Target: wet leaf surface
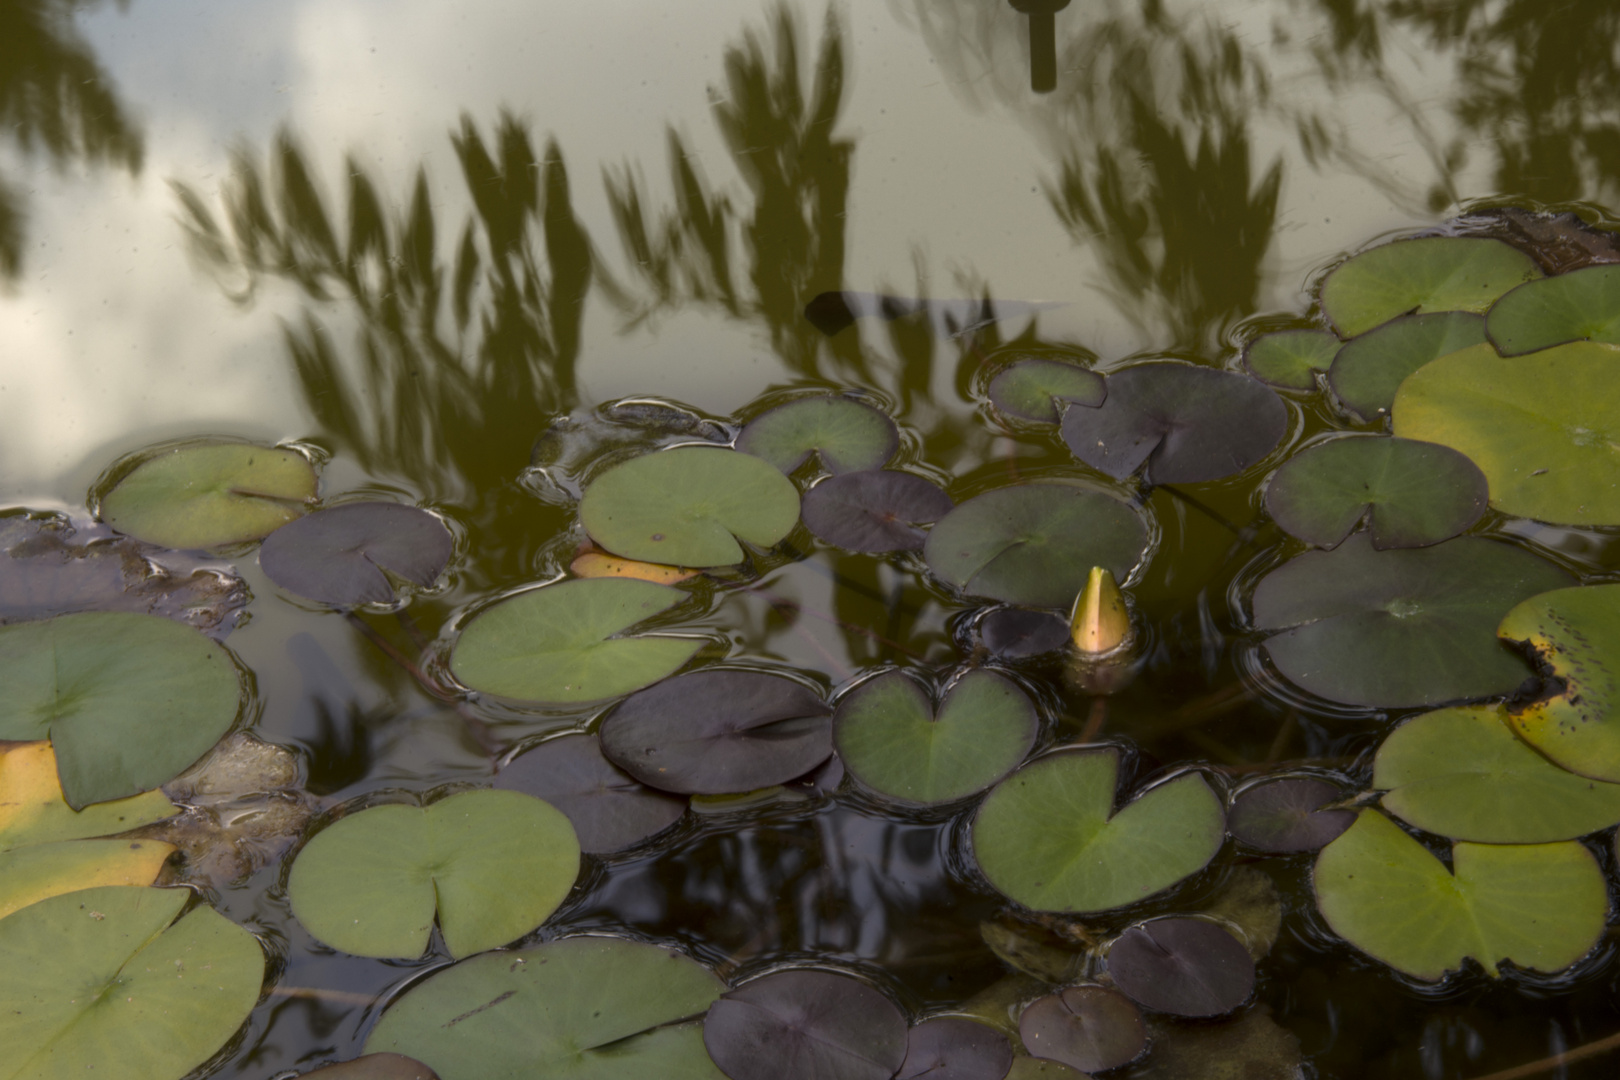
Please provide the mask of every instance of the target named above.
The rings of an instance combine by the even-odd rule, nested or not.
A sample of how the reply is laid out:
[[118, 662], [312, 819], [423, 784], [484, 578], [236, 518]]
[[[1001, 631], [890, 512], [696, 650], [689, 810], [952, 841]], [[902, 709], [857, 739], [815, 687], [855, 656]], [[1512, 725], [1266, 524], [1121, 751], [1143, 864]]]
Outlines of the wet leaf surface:
[[951, 511], [954, 503], [937, 485], [917, 475], [890, 470], [844, 473], [812, 486], [803, 499], [801, 515], [806, 527], [821, 540], [848, 551], [872, 553], [923, 549], [927, 533], [917, 525], [935, 522]]
[[673, 1080], [722, 1080], [704, 1049], [701, 1027], [680, 1021], [700, 1017], [725, 988], [710, 971], [684, 955], [652, 945], [606, 937], [575, 937], [536, 946], [475, 957], [440, 971], [414, 986], [387, 1010], [366, 1041], [366, 1051], [402, 1053], [430, 1065], [445, 1080], [492, 1080], [538, 1076], [567, 1080], [604, 1080], [621, 1077], [658, 1077]]
[[1065, 751], [1036, 759], [1000, 783], [985, 799], [972, 824], [972, 847], [980, 869], [995, 888], [1013, 900], [1037, 911], [1098, 912], [1132, 903], [1162, 891], [1207, 865], [1225, 840], [1221, 803], [1199, 773], [1187, 773], [1152, 787], [1115, 812], [1114, 807], [1119, 761], [1117, 750]]
[[1070, 402], [1094, 407], [1101, 405], [1107, 396], [1106, 383], [1101, 375], [1077, 364], [1034, 356], [1027, 356], [1016, 360], [1000, 370], [990, 381], [987, 390], [991, 402], [1004, 413], [1026, 420], [1045, 423], [1058, 423]]
[[301, 849], [289, 875], [287, 890], [293, 913], [310, 933], [330, 946], [358, 956], [416, 958], [426, 952], [437, 909], [439, 927], [450, 956], [460, 958], [508, 943], [540, 925], [570, 893], [579, 869], [579, 847], [573, 829], [562, 812], [540, 800], [517, 792], [481, 790], [458, 793], [424, 807], [399, 804], [376, 805], [342, 818], [315, 834]]
[[711, 1008], [704, 1025], [704, 1041], [713, 1060], [731, 1080], [890, 1080], [907, 1056], [907, 1024], [901, 1012], [883, 995], [858, 979], [821, 970], [783, 970], [757, 978], [723, 995]]
[[1428, 546], [1458, 535], [1479, 519], [1486, 509], [1488, 492], [1485, 476], [1467, 457], [1447, 447], [1397, 438], [1351, 436], [1318, 443], [1297, 454], [1277, 470], [1266, 487], [1265, 508], [1285, 531], [1317, 547], [1335, 547], [1365, 519], [1373, 547], [1380, 549]]
[[682, 794], [728, 794], [752, 791], [803, 776], [827, 759], [832, 752], [831, 709], [814, 691], [794, 680], [757, 671], [713, 669], [684, 674], [632, 695], [609, 715], [599, 731], [606, 756], [639, 781], [660, 790]]
[[396, 597], [390, 575], [422, 587], [432, 585], [446, 565], [453, 551], [453, 537], [442, 521], [428, 511], [398, 503], [358, 502], [327, 507], [281, 527], [265, 539], [259, 551], [260, 566], [274, 583], [301, 597], [342, 608], [369, 603], [388, 603]]
[[834, 744], [849, 773], [874, 791], [906, 803], [929, 805], [951, 802], [987, 788], [1022, 763], [1035, 741], [1040, 725], [1034, 704], [1018, 686], [1001, 676], [981, 669], [967, 672], [946, 693], [936, 710], [926, 691], [904, 672], [892, 671], [863, 682], [840, 699], [834, 718]]
[[1364, 421], [1373, 421], [1389, 414], [1401, 383], [1415, 371], [1441, 357], [1486, 342], [1486, 323], [1482, 316], [1464, 311], [1403, 316], [1351, 340], [1341, 349], [1328, 373], [1328, 383], [1335, 396], [1352, 414]]
[[745, 556], [738, 540], [767, 549], [785, 537], [799, 520], [799, 495], [791, 482], [775, 468], [753, 455], [717, 448], [687, 446], [637, 457], [604, 471], [591, 482], [580, 503], [580, 519], [593, 540], [611, 553], [641, 561], [689, 567], [723, 566], [741, 562]]
[[1499, 298], [1487, 315], [1487, 333], [1503, 356], [1519, 355], [1571, 342], [1586, 340], [1620, 345], [1620, 266], [1591, 266], [1554, 277], [1527, 282]]
[[316, 476], [308, 459], [295, 451], [242, 443], [204, 443], [168, 448], [148, 457], [119, 480], [100, 500], [99, 517], [114, 529], [148, 543], [175, 549], [208, 549], [260, 539], [303, 514], [316, 497]]
[[1317, 386], [1316, 374], [1328, 370], [1341, 346], [1340, 338], [1327, 331], [1298, 329], [1265, 334], [1248, 343], [1242, 353], [1243, 364], [1251, 374], [1270, 385], [1299, 390], [1314, 390]]
[[1529, 645], [1537, 660], [1564, 684], [1561, 691], [1509, 713], [1507, 719], [1519, 736], [1553, 762], [1578, 773], [1604, 780], [1620, 780], [1620, 674], [1616, 658], [1620, 653], [1620, 585], [1604, 584], [1551, 591], [1524, 601], [1507, 614], [1497, 631], [1501, 638]]
[[1227, 816], [1227, 827], [1232, 836], [1248, 846], [1265, 852], [1286, 853], [1316, 850], [1337, 837], [1355, 821], [1355, 812], [1343, 810], [1322, 810], [1322, 806], [1341, 801], [1345, 795], [1333, 782], [1311, 777], [1295, 777], [1265, 782], [1246, 789], [1235, 799]]
[[549, 740], [520, 755], [498, 773], [495, 782], [496, 788], [515, 790], [540, 798], [563, 812], [574, 826], [582, 852], [597, 854], [615, 852], [634, 845], [673, 824], [685, 814], [687, 801], [642, 785], [605, 758], [596, 735], [571, 735]]
[[1337, 266], [1322, 283], [1321, 300], [1325, 314], [1342, 337], [1354, 337], [1403, 314], [1443, 311], [1483, 312], [1507, 290], [1541, 275], [1530, 257], [1498, 240], [1482, 238], [1432, 237], [1392, 242], [1362, 253]]
[[366, 1054], [351, 1061], [331, 1065], [303, 1074], [301, 1078], [317, 1078], [321, 1080], [441, 1080], [435, 1072], [422, 1063], [401, 1055], [389, 1053]]
[[1072, 406], [1065, 412], [1061, 428], [1063, 440], [1077, 459], [1119, 481], [1140, 471], [1148, 484], [1212, 481], [1241, 472], [1267, 456], [1287, 431], [1288, 410], [1276, 393], [1261, 382], [1246, 375], [1174, 362], [1140, 363], [1108, 375], [1108, 399], [1099, 407]]
[[978, 622], [976, 629], [985, 648], [993, 655], [1007, 659], [1021, 659], [1059, 650], [1069, 643], [1070, 634], [1067, 620], [1051, 612], [1002, 606], [991, 611]]
[[1082, 589], [1092, 566], [1102, 566], [1123, 581], [1143, 554], [1148, 533], [1140, 515], [1126, 503], [1100, 492], [1059, 484], [1030, 484], [992, 490], [960, 504], [931, 529], [924, 551], [929, 568], [937, 577], [969, 594], [1036, 607], [1067, 608]]
[[882, 469], [899, 447], [899, 431], [889, 416], [870, 406], [845, 397], [826, 396], [797, 399], [770, 409], [747, 423], [737, 438], [736, 450], [764, 459], [784, 473], [791, 473], [814, 453], [827, 471], [836, 474]]
[[122, 839], [61, 841], [23, 847], [0, 853], [0, 919], [25, 906], [52, 896], [102, 886], [147, 886], [153, 884], [174, 847], [160, 842]]
[[0, 744], [0, 852], [26, 845], [111, 835], [164, 819], [178, 812], [161, 790], [152, 790], [129, 798], [90, 805], [76, 812], [63, 800], [55, 755], [49, 741], [40, 741]]
[[914, 1025], [908, 1033], [906, 1055], [894, 1080], [1002, 1080], [1011, 1066], [1013, 1055], [1012, 1048], [1005, 1036], [989, 1026], [957, 1017], [939, 1017]]
[[1255, 965], [1245, 945], [1217, 924], [1204, 919], [1171, 917], [1148, 921], [1125, 931], [1108, 949], [1108, 969], [1122, 993], [1151, 1010], [1187, 1017], [1210, 1017], [1228, 1013], [1247, 1001], [1255, 986]]
[[1607, 886], [1593, 855], [1577, 842], [1529, 845], [1453, 844], [1451, 872], [1439, 859], [1377, 810], [1362, 810], [1355, 825], [1322, 851], [1312, 872], [1318, 907], [1334, 932], [1368, 955], [1419, 979], [1436, 981], [1471, 957], [1494, 977], [1503, 961], [1546, 973], [1563, 970], [1588, 952], [1601, 938], [1608, 907]]
[[1564, 571], [1524, 550], [1488, 540], [1463, 537], [1429, 548], [1376, 551], [1365, 533], [1357, 533], [1330, 552], [1308, 552], [1289, 561], [1262, 580], [1253, 595], [1254, 624], [1259, 631], [1281, 631], [1266, 639], [1264, 650], [1281, 673], [1293, 683], [1332, 701], [1372, 707], [1413, 707], [1511, 693], [1532, 674], [1526, 662], [1496, 639], [1493, 628], [1516, 602], [1573, 581]]
[[1035, 1001], [1024, 1012], [1019, 1022], [1023, 1045], [1036, 1057], [1055, 1060], [1090, 1073], [1119, 1067], [1137, 1058], [1147, 1047], [1147, 1035], [1141, 1012], [1123, 995], [1100, 985], [1073, 986]]

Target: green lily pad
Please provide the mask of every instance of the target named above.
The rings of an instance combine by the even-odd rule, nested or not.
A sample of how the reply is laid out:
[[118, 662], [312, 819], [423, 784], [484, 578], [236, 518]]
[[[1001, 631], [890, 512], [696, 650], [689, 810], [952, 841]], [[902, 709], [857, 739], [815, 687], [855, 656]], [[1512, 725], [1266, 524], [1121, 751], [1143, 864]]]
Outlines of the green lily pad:
[[1273, 476], [1265, 492], [1265, 508], [1286, 532], [1318, 547], [1335, 547], [1365, 519], [1373, 547], [1380, 549], [1428, 546], [1456, 536], [1478, 520], [1486, 508], [1488, 491], [1485, 477], [1467, 457], [1447, 447], [1397, 438], [1351, 436], [1315, 444], [1284, 463]]
[[1394, 404], [1394, 433], [1398, 436], [1443, 444], [1462, 452], [1478, 465], [1489, 481], [1490, 504], [1503, 512], [1553, 523], [1583, 525], [1620, 525], [1620, 347], [1578, 342], [1522, 357], [1499, 357], [1488, 344], [1452, 354], [1422, 368], [1403, 383]]
[[790, 480], [761, 458], [720, 448], [687, 446], [637, 457], [605, 471], [588, 486], [580, 503], [580, 517], [588, 533], [602, 548], [631, 559], [690, 567], [732, 565], [745, 558], [737, 539], [766, 549], [784, 538], [798, 521], [799, 495]]
[[1117, 750], [1062, 751], [1037, 759], [1002, 781], [986, 798], [972, 824], [973, 852], [981, 870], [996, 889], [1024, 906], [1042, 911], [1092, 912], [1131, 904], [1166, 889], [1206, 866], [1225, 840], [1221, 801], [1198, 773], [1190, 772], [1150, 788], [1115, 813], [1114, 806], [1119, 760]]
[[1401, 382], [1415, 371], [1443, 356], [1486, 343], [1486, 320], [1479, 315], [1465, 312], [1441, 312], [1399, 317], [1343, 345], [1328, 373], [1328, 383], [1338, 400], [1359, 419], [1369, 422], [1389, 413]]
[[958, 505], [932, 528], [924, 549], [925, 559], [934, 575], [969, 594], [1038, 607], [1068, 608], [1082, 589], [1092, 566], [1102, 566], [1123, 582], [1147, 546], [1147, 530], [1139, 513], [1125, 502], [1099, 492], [1061, 484], [1029, 484], [992, 490]]
[[1350, 338], [1407, 313], [1445, 311], [1485, 312], [1496, 299], [1515, 286], [1541, 276], [1532, 258], [1512, 246], [1490, 238], [1430, 237], [1393, 242], [1356, 255], [1333, 270], [1324, 281], [1320, 295], [1324, 313], [1342, 337]]
[[1496, 844], [1534, 844], [1569, 840], [1620, 823], [1620, 785], [1592, 781], [1559, 768], [1516, 737], [1508, 725], [1505, 709], [1500, 705], [1450, 708], [1427, 713], [1404, 723], [1387, 737], [1376, 754], [1372, 787], [1385, 790], [1383, 807], [1418, 828], [1453, 839]]
[[100, 498], [99, 516], [116, 530], [144, 541], [176, 549], [211, 548], [259, 539], [305, 513], [316, 497], [316, 476], [309, 459], [294, 451], [243, 443], [209, 443], [173, 447], [146, 458]]
[[726, 988], [710, 971], [683, 955], [656, 946], [606, 937], [574, 937], [525, 949], [488, 954], [459, 963], [420, 982], [389, 1008], [367, 1039], [366, 1052], [388, 1051], [410, 1056], [431, 1066], [445, 1080], [631, 1080], [656, 1077], [672, 1080], [723, 1080], [704, 1048], [701, 1025], [680, 1022], [700, 1017]]
[[0, 1080], [55, 1080], [68, 1077], [115, 1076], [122, 1080], [175, 1080], [204, 1063], [236, 1033], [255, 1005], [264, 976], [264, 955], [256, 938], [206, 905], [176, 920], [191, 891], [110, 886], [74, 892], [38, 902], [0, 921]]
[[1327, 331], [1297, 329], [1265, 334], [1248, 343], [1242, 353], [1243, 364], [1252, 375], [1271, 385], [1296, 390], [1313, 390], [1317, 387], [1316, 374], [1328, 370], [1342, 344], [1337, 336]]
[[149, 791], [179, 774], [224, 736], [236, 719], [241, 693], [237, 669], [228, 652], [196, 630], [159, 616], [125, 613], [79, 613], [43, 621], [0, 626], [0, 683], [7, 691], [0, 699], [0, 740], [52, 740], [64, 799], [73, 809]]
[[55, 755], [48, 740], [0, 745], [0, 829], [0, 852], [27, 845], [102, 836], [126, 831], [171, 817], [178, 810], [159, 789], [123, 799], [87, 806], [76, 812], [63, 799]]
[[1503, 295], [1488, 313], [1486, 330], [1502, 355], [1521, 355], [1557, 345], [1584, 340], [1620, 345], [1620, 265], [1602, 265], [1583, 268], [1553, 277], [1528, 282]]
[[572, 826], [562, 812], [540, 800], [513, 790], [479, 790], [456, 794], [425, 807], [396, 804], [374, 806], [341, 819], [315, 835], [298, 854], [287, 883], [293, 915], [319, 940], [357, 956], [417, 958], [426, 950], [436, 911], [447, 950], [457, 959], [511, 942], [543, 923], [569, 893], [579, 870], [579, 846]]
[[991, 401], [1001, 412], [1026, 420], [1055, 424], [1062, 419], [1062, 411], [1071, 401], [1091, 406], [1102, 405], [1107, 393], [1106, 384], [1102, 376], [1077, 364], [1027, 355], [1002, 368], [990, 381], [987, 391]]
[[1464, 537], [1428, 548], [1377, 551], [1367, 533], [1357, 533], [1332, 550], [1307, 552], [1287, 562], [1260, 582], [1252, 599], [1255, 629], [1276, 632], [1263, 645], [1269, 657], [1286, 679], [1313, 693], [1344, 704], [1388, 708], [1426, 706], [1511, 693], [1533, 673], [1523, 659], [1495, 638], [1494, 628], [1515, 604], [1538, 593], [1572, 584], [1569, 574], [1525, 550], [1489, 540]]
[[1550, 760], [1576, 773], [1603, 780], [1620, 781], [1620, 679], [1616, 679], [1620, 650], [1620, 585], [1609, 584], [1557, 590], [1525, 600], [1505, 615], [1497, 634], [1508, 640], [1528, 643], [1541, 663], [1563, 682], [1562, 692], [1508, 714], [1508, 721], [1521, 737]]
[[747, 423], [736, 440], [736, 450], [764, 459], [783, 473], [791, 473], [814, 453], [831, 473], [859, 472], [880, 469], [899, 447], [899, 433], [892, 419], [873, 407], [848, 398], [833, 396], [800, 398], [768, 410]]
[[450, 664], [456, 679], [470, 688], [507, 698], [561, 704], [592, 701], [620, 696], [657, 682], [683, 666], [706, 643], [701, 639], [660, 636], [618, 637], [614, 636], [687, 600], [689, 595], [671, 587], [625, 578], [595, 578], [568, 581], [522, 592], [487, 607], [466, 624], [452, 650]]
[[153, 840], [78, 840], [39, 844], [0, 853], [0, 917], [52, 896], [100, 886], [151, 886], [169, 855], [176, 849], [173, 845]]
[[905, 802], [928, 805], [954, 801], [989, 787], [1019, 765], [1033, 745], [1039, 724], [1034, 704], [1014, 683], [990, 671], [975, 669], [962, 676], [943, 698], [936, 714], [929, 697], [911, 677], [894, 670], [861, 684], [841, 699], [834, 717], [834, 744], [849, 773], [877, 792]]
[[1333, 931], [1366, 954], [1419, 979], [1436, 981], [1471, 957], [1494, 978], [1502, 961], [1545, 973], [1563, 970], [1591, 951], [1603, 934], [1608, 905], [1605, 877], [1591, 853], [1578, 842], [1529, 845], [1489, 845], [1461, 842], [1452, 846], [1452, 872], [1425, 847], [1376, 810], [1362, 810], [1355, 825], [1321, 851], [1313, 872], [1317, 905]]

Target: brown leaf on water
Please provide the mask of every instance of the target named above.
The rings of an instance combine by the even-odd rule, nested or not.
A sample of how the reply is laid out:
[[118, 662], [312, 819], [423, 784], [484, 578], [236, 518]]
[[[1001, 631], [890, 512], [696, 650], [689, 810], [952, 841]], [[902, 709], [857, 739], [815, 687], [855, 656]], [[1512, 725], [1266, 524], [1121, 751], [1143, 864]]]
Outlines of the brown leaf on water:
[[1514, 207], [1482, 210], [1457, 218], [1444, 227], [1445, 234], [1494, 238], [1509, 244], [1528, 254], [1545, 274], [1551, 276], [1579, 268], [1620, 262], [1620, 234], [1591, 227], [1573, 213], [1545, 214]]
[[583, 544], [570, 565], [570, 570], [580, 578], [620, 577], [641, 580], [666, 585], [673, 585], [698, 576], [701, 570], [631, 560], [612, 555], [587, 542]]

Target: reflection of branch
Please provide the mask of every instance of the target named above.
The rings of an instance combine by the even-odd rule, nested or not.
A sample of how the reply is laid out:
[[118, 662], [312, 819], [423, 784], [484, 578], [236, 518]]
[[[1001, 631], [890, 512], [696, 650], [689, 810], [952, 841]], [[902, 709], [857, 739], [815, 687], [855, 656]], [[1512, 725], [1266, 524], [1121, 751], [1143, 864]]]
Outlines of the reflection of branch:
[[1620, 1047], [1620, 1032], [1531, 1063], [1494, 1072], [1476, 1080], [1521, 1080], [1526, 1077], [1539, 1075], [1581, 1060], [1607, 1053]]
[[345, 619], [394, 663], [408, 674], [429, 695], [450, 706], [464, 722], [469, 732], [484, 751], [493, 758], [503, 748], [484, 721], [469, 710], [457, 696], [445, 688], [353, 611], [344, 611]]

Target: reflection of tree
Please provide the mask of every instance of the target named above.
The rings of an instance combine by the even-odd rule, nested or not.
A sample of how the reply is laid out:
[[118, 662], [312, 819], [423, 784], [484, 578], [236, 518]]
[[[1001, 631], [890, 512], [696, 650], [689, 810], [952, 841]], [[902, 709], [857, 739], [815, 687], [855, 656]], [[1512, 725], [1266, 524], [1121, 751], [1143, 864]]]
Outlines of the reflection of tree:
[[[78, 12], [98, 5], [95, 0], [0, 0], [0, 128], [24, 153], [43, 153], [59, 168], [74, 160], [121, 166], [133, 172], [141, 165], [142, 145], [138, 131], [126, 115], [106, 75], [72, 23]], [[20, 272], [25, 227], [20, 195], [0, 179], [0, 277], [13, 277]]]

